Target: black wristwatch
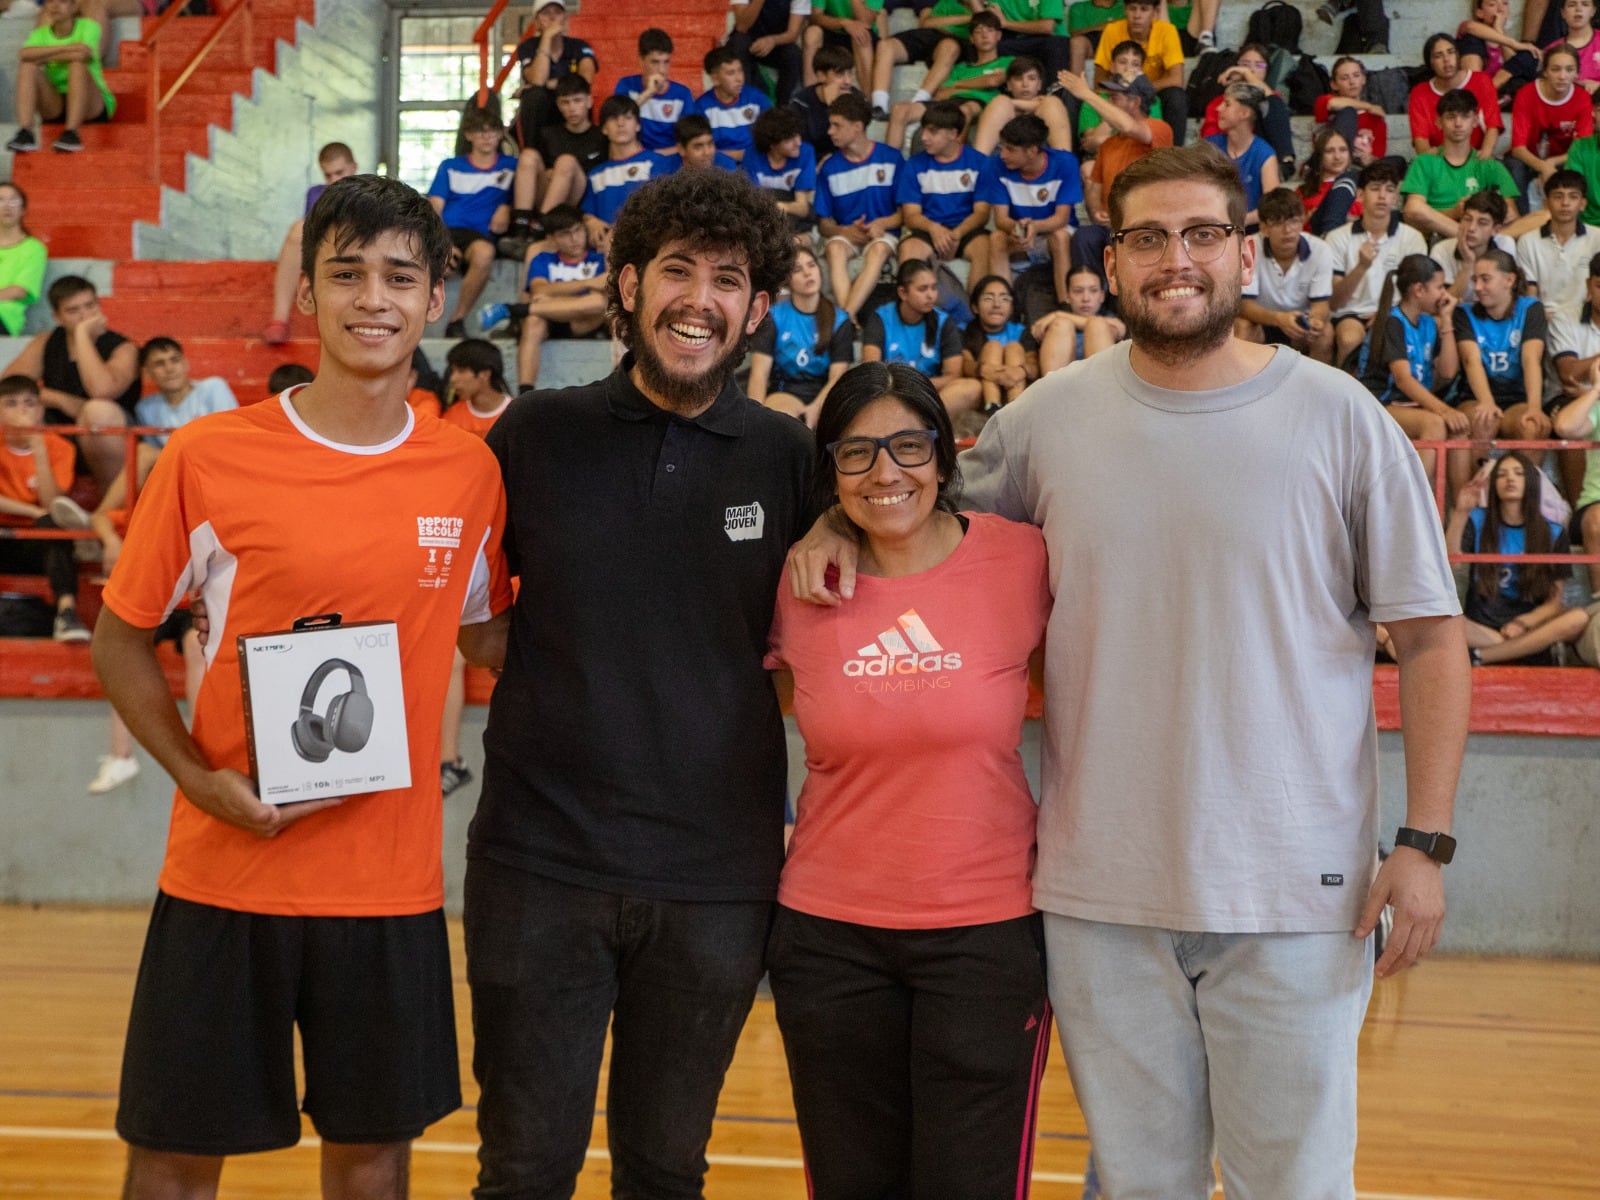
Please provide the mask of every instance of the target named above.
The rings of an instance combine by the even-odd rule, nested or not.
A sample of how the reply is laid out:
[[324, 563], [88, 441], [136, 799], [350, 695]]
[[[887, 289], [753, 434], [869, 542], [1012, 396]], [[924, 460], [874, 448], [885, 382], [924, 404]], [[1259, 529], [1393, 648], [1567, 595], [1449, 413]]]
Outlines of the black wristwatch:
[[1447, 864], [1452, 861], [1457, 843], [1453, 837], [1444, 833], [1426, 833], [1409, 827], [1400, 827], [1395, 837], [1395, 847], [1406, 846], [1420, 851], [1439, 864]]

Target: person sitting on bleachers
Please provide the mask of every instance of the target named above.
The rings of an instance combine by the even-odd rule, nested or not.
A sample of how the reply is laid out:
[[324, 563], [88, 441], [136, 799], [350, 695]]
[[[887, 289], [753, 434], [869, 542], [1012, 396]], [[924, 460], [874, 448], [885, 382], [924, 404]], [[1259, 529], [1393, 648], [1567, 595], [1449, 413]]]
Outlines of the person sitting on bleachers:
[[692, 112], [679, 119], [675, 127], [675, 137], [679, 153], [677, 169], [715, 169], [733, 171], [738, 169], [739, 163], [718, 148], [712, 124], [706, 116], [697, 112]]
[[[673, 41], [666, 31], [653, 27], [642, 30], [637, 41], [640, 72], [620, 79], [613, 95], [629, 98], [635, 105], [640, 128], [636, 138], [644, 149], [668, 155], [677, 153], [674, 129], [677, 120], [693, 109], [694, 99], [689, 87], [670, 78]], [[605, 126], [604, 109], [602, 109], [601, 126]]]
[[1107, 293], [1102, 275], [1086, 264], [1076, 263], [1069, 269], [1067, 281], [1068, 299], [1066, 304], [1037, 318], [1031, 326], [1031, 333], [1039, 345], [1039, 362], [1042, 375], [1108, 348], [1127, 335], [1126, 327], [1120, 318], [1105, 311]]
[[1563, 41], [1578, 52], [1579, 61], [1578, 84], [1593, 95], [1600, 89], [1600, 42], [1597, 42], [1593, 22], [1596, 10], [1595, 0], [1563, 0], [1560, 11], [1563, 35], [1546, 44], [1546, 48]]
[[962, 373], [966, 378], [978, 380], [981, 388], [980, 407], [986, 411], [995, 410], [1016, 399], [1028, 385], [1040, 376], [1038, 344], [1027, 324], [1017, 318], [1015, 296], [1009, 283], [998, 276], [979, 277], [970, 292], [973, 317], [962, 336]]
[[546, 213], [545, 222], [553, 249], [540, 251], [530, 246], [520, 304], [487, 306], [479, 319], [485, 332], [509, 317], [521, 320], [517, 359], [519, 390], [526, 391], [538, 385], [543, 343], [551, 338], [585, 338], [604, 330], [606, 305], [605, 295], [606, 269], [604, 255], [591, 248], [588, 229], [578, 208], [561, 206]]
[[[1591, 268], [1590, 302], [1585, 305], [1583, 326], [1572, 331], [1570, 341], [1553, 322], [1552, 341], [1566, 402], [1556, 413], [1553, 422], [1554, 437], [1576, 440], [1600, 441], [1600, 325], [1595, 324], [1600, 314], [1600, 259], [1598, 255]], [[1585, 466], [1571, 524], [1577, 530], [1586, 553], [1600, 553], [1600, 448], [1580, 452]], [[1600, 562], [1587, 565], [1591, 593], [1600, 597]]]
[[[0, 425], [3, 429], [3, 444], [0, 448], [0, 525], [57, 528], [50, 510], [59, 499], [82, 513], [66, 494], [73, 484], [75, 452], [71, 444], [58, 435], [30, 428], [44, 425], [45, 407], [33, 379], [9, 372], [0, 382]], [[46, 576], [55, 610], [53, 637], [58, 641], [87, 642], [91, 636], [78, 615], [76, 600], [77, 574], [72, 543], [66, 540], [0, 538], [0, 573]]]
[[1305, 209], [1298, 192], [1286, 187], [1267, 192], [1260, 201], [1260, 232], [1250, 236], [1255, 244], [1255, 265], [1251, 280], [1243, 285], [1238, 335], [1272, 344], [1287, 344], [1324, 363], [1332, 362], [1334, 339], [1329, 307], [1332, 292], [1333, 254], [1325, 242], [1304, 233]]
[[801, 118], [803, 139], [809, 144], [819, 165], [834, 149], [829, 130], [831, 104], [842, 95], [857, 93], [850, 50], [837, 46], [823, 46], [817, 52], [814, 63], [816, 83], [803, 87], [787, 104]]
[[1593, 134], [1592, 102], [1590, 96], [1575, 84], [1578, 62], [1577, 52], [1563, 42], [1544, 51], [1543, 68], [1535, 84], [1519, 90], [1512, 106], [1512, 126], [1507, 167], [1526, 195], [1534, 179], [1544, 186], [1552, 174], [1563, 167], [1573, 140]]
[[751, 127], [761, 112], [770, 108], [771, 104], [764, 92], [746, 83], [743, 63], [737, 53], [727, 46], [717, 46], [704, 56], [703, 68], [713, 85], [694, 101], [694, 109], [709, 122], [716, 150], [737, 164], [751, 148]]
[[496, 237], [509, 229], [511, 188], [518, 160], [500, 151], [504, 130], [498, 118], [485, 108], [469, 108], [461, 123], [461, 131], [471, 146], [469, 154], [448, 158], [439, 165], [427, 196], [449, 230], [455, 249], [454, 269], [462, 272], [457, 301], [445, 328], [445, 337], [459, 338], [465, 335], [465, 320], [487, 284], [496, 254]]
[[[1596, 254], [1589, 263], [1585, 300], [1576, 318], [1557, 312], [1549, 313], [1549, 348], [1562, 399], [1570, 401], [1580, 397], [1588, 387], [1600, 358], [1600, 254]], [[1594, 468], [1596, 451], [1558, 450], [1556, 458], [1565, 496], [1577, 497], [1589, 488], [1589, 474]], [[1561, 433], [1561, 416], [1558, 411], [1552, 421], [1559, 437], [1580, 437], [1590, 441], [1590, 434]], [[1589, 568], [1597, 586], [1593, 589], [1600, 597], [1600, 564]], [[1600, 547], [1600, 538], [1586, 538], [1585, 547]]]
[[1245, 190], [1247, 211], [1245, 220], [1246, 232], [1255, 232], [1259, 222], [1257, 210], [1262, 194], [1277, 189], [1280, 182], [1279, 163], [1271, 146], [1255, 132], [1265, 95], [1261, 88], [1249, 83], [1231, 83], [1225, 89], [1217, 115], [1219, 132], [1203, 139], [1228, 158], [1238, 171]]
[[[1565, 606], [1563, 581], [1570, 568], [1546, 563], [1493, 562], [1472, 564], [1464, 605], [1467, 641], [1474, 666], [1531, 660], [1546, 661], [1545, 654], [1555, 644], [1577, 641], [1588, 623], [1584, 610]], [[1521, 451], [1511, 451], [1483, 467], [1457, 494], [1446, 532], [1446, 543], [1468, 554], [1561, 554], [1569, 552], [1567, 532], [1541, 512], [1542, 473]]]
[[817, 183], [815, 151], [804, 140], [801, 120], [794, 110], [785, 105], [762, 112], [752, 127], [752, 151], [740, 163], [741, 170], [759, 187], [772, 192], [779, 208], [787, 214], [791, 228], [800, 237], [815, 229], [814, 200]]
[[[1073, 102], [1069, 107], [1076, 107], [1074, 142], [1079, 159], [1087, 167], [1103, 143], [1118, 132], [1115, 127], [1106, 123], [1094, 105], [1079, 100], [1067, 86], [1067, 76], [1058, 74], [1057, 83]], [[1144, 50], [1137, 42], [1125, 41], [1112, 50], [1112, 67], [1110, 72], [1096, 72], [1097, 84], [1111, 78], [1125, 79], [1143, 75]], [[1150, 115], [1158, 120], [1161, 116], [1160, 99], [1153, 99], [1150, 108]], [[1153, 85], [1150, 92], [1154, 96]]]
[[603, 254], [609, 249], [611, 228], [626, 199], [651, 179], [671, 174], [677, 165], [672, 158], [644, 147], [640, 140], [641, 121], [639, 108], [629, 96], [619, 93], [607, 98], [600, 107], [600, 127], [608, 143], [608, 157], [588, 172], [586, 187], [581, 203], [592, 246]]
[[[536, 154], [542, 166], [527, 174], [522, 168], [531, 151], [525, 148], [519, 156], [518, 179], [514, 185], [513, 203], [516, 208], [537, 203], [541, 219], [530, 223], [525, 236], [548, 233], [542, 223], [543, 214], [560, 205], [580, 205], [587, 187], [587, 174], [607, 158], [609, 145], [604, 133], [593, 123], [593, 98], [589, 81], [578, 74], [568, 74], [554, 88], [556, 108], [561, 119], [544, 127]], [[512, 233], [517, 232], [514, 211]]]
[[1457, 407], [1470, 418], [1474, 435], [1512, 439], [1539, 440], [1550, 437], [1551, 423], [1544, 411], [1544, 356], [1549, 327], [1544, 306], [1534, 296], [1523, 294], [1523, 279], [1513, 258], [1501, 250], [1490, 248], [1477, 257], [1472, 269], [1473, 302], [1456, 307], [1453, 323], [1464, 382], [1470, 398], [1461, 401]]
[[1549, 218], [1543, 227], [1522, 234], [1516, 241], [1516, 258], [1530, 293], [1539, 297], [1548, 313], [1576, 319], [1584, 302], [1588, 263], [1600, 249], [1600, 228], [1586, 226], [1578, 219], [1587, 202], [1584, 179], [1575, 172], [1562, 169], [1550, 174], [1544, 185], [1545, 208]]
[[29, 34], [20, 48], [16, 92], [18, 131], [5, 147], [14, 153], [36, 151], [40, 144], [32, 128], [36, 114], [43, 124], [63, 123], [64, 129], [51, 144], [58, 152], [78, 152], [84, 149], [79, 130], [83, 124], [110, 121], [118, 103], [104, 80], [101, 62], [101, 24], [79, 13], [78, 0], [52, 0], [38, 25]]
[[1473, 266], [1479, 256], [1493, 246], [1509, 254], [1515, 254], [1515, 240], [1501, 232], [1507, 213], [1505, 199], [1493, 189], [1472, 194], [1462, 202], [1462, 210], [1457, 219], [1457, 235], [1434, 243], [1429, 252], [1444, 272], [1447, 284], [1460, 301], [1471, 296], [1471, 279]]
[[855, 355], [855, 325], [823, 294], [821, 269], [815, 255], [806, 245], [797, 248], [786, 296], [774, 304], [751, 338], [751, 369], [746, 391], [751, 399], [794, 416], [814, 430], [821, 405], [833, 383], [852, 365]]
[[870, 82], [883, 0], [813, 0], [812, 13], [802, 34], [802, 79], [811, 80], [816, 73], [815, 57], [825, 47], [832, 46], [850, 53], [856, 79], [864, 83]]
[[318, 155], [318, 163], [324, 182], [307, 189], [301, 218], [292, 223], [280, 247], [275, 270], [272, 315], [261, 338], [267, 345], [278, 345], [287, 341], [290, 333], [289, 319], [301, 272], [302, 234], [304, 219], [328, 185], [359, 172], [359, 168], [349, 146], [341, 142], [329, 142], [321, 148]]
[[1507, 199], [1509, 215], [1516, 217], [1514, 198], [1521, 193], [1501, 162], [1473, 154], [1472, 137], [1478, 131], [1479, 115], [1478, 99], [1470, 92], [1458, 89], [1445, 95], [1438, 104], [1438, 119], [1444, 138], [1436, 150], [1420, 152], [1410, 165], [1399, 189], [1404, 196], [1404, 219], [1427, 236], [1454, 237], [1461, 201], [1470, 194], [1493, 187]]
[[[1357, 167], [1387, 154], [1387, 115], [1382, 105], [1361, 98], [1366, 82], [1366, 72], [1360, 59], [1344, 55], [1335, 60], [1330, 72], [1330, 91], [1316, 98], [1313, 104], [1313, 119], [1319, 126], [1330, 125], [1341, 132], [1350, 148], [1352, 163]], [[1364, 140], [1366, 157], [1362, 159], [1360, 147]]]
[[1000, 17], [986, 9], [973, 14], [966, 40], [961, 43], [965, 48], [962, 59], [945, 72], [941, 83], [933, 87], [931, 99], [921, 99], [933, 72], [913, 100], [894, 103], [889, 112], [885, 142], [897, 148], [903, 148], [906, 131], [922, 120], [928, 104], [934, 101], [955, 101], [960, 105], [970, 125], [1000, 93], [1001, 87], [1008, 84], [1014, 60], [1000, 55], [998, 49], [1001, 36]]
[[15, 183], [0, 181], [0, 323], [6, 336], [21, 336], [28, 308], [40, 298], [48, 255], [44, 243], [29, 233], [24, 222], [27, 206], [26, 195]]
[[1409, 128], [1414, 153], [1424, 155], [1444, 142], [1441, 105], [1444, 97], [1456, 90], [1466, 90], [1475, 97], [1474, 120], [1470, 133], [1470, 145], [1482, 159], [1490, 159], [1503, 124], [1497, 94], [1491, 79], [1480, 71], [1470, 71], [1461, 66], [1455, 41], [1449, 34], [1437, 33], [1428, 38], [1424, 48], [1424, 66], [1431, 74], [1411, 90], [1408, 105]]
[[1356, 176], [1353, 170], [1348, 140], [1340, 129], [1325, 125], [1314, 133], [1311, 149], [1302, 167], [1303, 180], [1299, 188], [1302, 204], [1308, 213], [1307, 226], [1312, 235], [1324, 237], [1335, 228], [1360, 215]]
[[812, 8], [810, 0], [747, 0], [733, 5], [733, 26], [725, 43], [736, 52], [744, 63], [747, 76], [753, 82], [759, 79], [758, 66], [764, 66], [775, 73], [774, 99], [778, 106], [785, 105], [799, 89], [802, 79], [800, 40]]
[[1075, 0], [1066, 8], [1066, 23], [1069, 40], [1069, 69], [1075, 74], [1083, 75], [1085, 65], [1093, 60], [1106, 30], [1112, 22], [1123, 19], [1124, 11], [1122, 0]]
[[1462, 22], [1457, 30], [1456, 39], [1461, 67], [1488, 74], [1498, 93], [1508, 95], [1518, 91], [1538, 76], [1541, 50], [1536, 44], [1518, 39], [1508, 32], [1509, 0], [1473, 0], [1473, 17]]
[[967, 121], [960, 105], [947, 99], [929, 104], [918, 133], [924, 149], [908, 161], [897, 179], [896, 199], [902, 214], [902, 235], [899, 248], [900, 262], [918, 257], [936, 264], [963, 256], [969, 264], [968, 278], [977, 279], [987, 275], [989, 204], [978, 197], [979, 182], [989, 160], [962, 140]]
[[1271, 147], [1279, 162], [1281, 180], [1294, 171], [1295, 157], [1290, 109], [1283, 96], [1271, 87], [1267, 78], [1269, 50], [1258, 42], [1247, 42], [1239, 49], [1236, 63], [1222, 71], [1217, 80], [1224, 90], [1208, 102], [1201, 119], [1200, 135], [1204, 138], [1223, 131], [1217, 116], [1225, 100], [1228, 86], [1237, 83], [1253, 85], [1263, 93], [1264, 99], [1258, 110], [1257, 132]]
[[[870, 139], [865, 131], [871, 116], [870, 103], [858, 93], [846, 93], [830, 104], [830, 135], [837, 149], [818, 168], [817, 215], [835, 301], [853, 320], [877, 282], [879, 273], [897, 246], [902, 217], [894, 199], [898, 176], [904, 165], [900, 151]], [[848, 271], [851, 261], [860, 258], [860, 271], [852, 282]]]
[[532, 25], [515, 49], [522, 80], [516, 124], [519, 145], [525, 149], [538, 149], [543, 129], [557, 120], [554, 89], [564, 77], [576, 75], [592, 83], [598, 69], [598, 60], [591, 46], [584, 40], [571, 36], [568, 31], [568, 14], [563, 0], [536, 0]]
[[1125, 18], [1110, 22], [1102, 35], [1095, 58], [1096, 74], [1111, 70], [1111, 54], [1114, 48], [1126, 39], [1138, 42], [1146, 52], [1145, 71], [1162, 103], [1164, 119], [1172, 129], [1175, 145], [1184, 145], [1187, 135], [1188, 100], [1184, 85], [1184, 53], [1176, 28], [1169, 22], [1158, 20], [1156, 4], [1151, 0], [1124, 0]]
[[[989, 202], [994, 228], [990, 235], [989, 270], [1010, 283], [1014, 269], [1049, 265], [1052, 303], [1066, 302], [1066, 275], [1071, 262], [1071, 243], [1076, 222], [1073, 208], [1083, 197], [1079, 164], [1071, 152], [1049, 148], [1047, 124], [1035, 115], [1016, 116], [1001, 129], [998, 152], [978, 198]], [[1024, 304], [1031, 316], [1034, 307]]]
[[929, 66], [913, 97], [913, 102], [924, 104], [929, 102], [958, 62], [971, 62], [975, 48], [969, 39], [969, 21], [975, 12], [962, 0], [935, 0], [932, 6], [919, 12], [917, 27], [882, 39], [875, 48], [869, 97], [875, 110], [887, 113], [890, 109], [890, 91], [894, 68], [913, 61]]
[[980, 407], [982, 391], [979, 380], [963, 378], [961, 330], [947, 313], [938, 307], [939, 290], [934, 269], [924, 260], [910, 260], [900, 265], [896, 278], [896, 297], [869, 312], [862, 324], [861, 362], [907, 363], [928, 376], [948, 411], [952, 413]]
[[[45, 422], [117, 429], [126, 427], [139, 396], [138, 344], [109, 329], [93, 283], [82, 277], [70, 274], [54, 280], [46, 293], [57, 325], [51, 330], [36, 335], [0, 375], [22, 374], [36, 381], [46, 409]], [[122, 468], [125, 453], [121, 435], [80, 434], [76, 440], [83, 460], [103, 491]]]
[[1002, 129], [1017, 116], [1030, 115], [1042, 120], [1047, 130], [1047, 145], [1053, 150], [1071, 151], [1073, 145], [1070, 115], [1061, 99], [1045, 92], [1046, 77], [1039, 61], [1027, 56], [1020, 56], [1010, 60], [1005, 72], [1004, 90], [987, 101], [974, 129], [972, 140], [974, 148], [986, 155], [992, 155], [997, 147]]

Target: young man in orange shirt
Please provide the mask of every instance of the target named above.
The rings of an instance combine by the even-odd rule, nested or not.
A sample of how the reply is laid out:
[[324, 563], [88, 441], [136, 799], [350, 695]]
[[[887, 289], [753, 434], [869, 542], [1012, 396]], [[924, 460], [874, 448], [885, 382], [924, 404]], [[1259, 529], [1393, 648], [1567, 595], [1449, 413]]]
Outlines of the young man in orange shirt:
[[[426, 324], [441, 314], [450, 236], [424, 197], [393, 181], [358, 175], [332, 185], [306, 218], [299, 307], [316, 318], [321, 344], [320, 370], [306, 387], [178, 429], [163, 452], [137, 505], [92, 646], [105, 691], [141, 742], [177, 781], [168, 847], [132, 1007], [116, 1128], [131, 1147], [124, 1198], [212, 1197], [226, 1155], [295, 1145], [301, 1133], [293, 1046], [296, 1025], [304, 1047], [305, 1109], [321, 1138], [325, 1197], [404, 1197], [412, 1139], [460, 1103], [450, 968], [443, 913], [438, 731], [456, 637], [468, 657], [501, 656], [493, 641], [511, 597], [500, 547], [505, 505], [494, 458], [479, 440], [436, 420], [418, 421], [405, 401], [410, 360]], [[411, 784], [408, 788], [280, 805], [263, 803], [249, 777], [237, 635], [288, 630], [299, 617], [338, 612], [345, 622], [394, 622], [404, 694], [370, 697], [382, 720], [406, 723]], [[184, 593], [202, 597], [210, 624], [206, 671], [196, 700], [193, 736], [184, 728], [152, 649], [151, 633]], [[301, 717], [332, 741], [342, 706], [335, 700], [327, 711]]]

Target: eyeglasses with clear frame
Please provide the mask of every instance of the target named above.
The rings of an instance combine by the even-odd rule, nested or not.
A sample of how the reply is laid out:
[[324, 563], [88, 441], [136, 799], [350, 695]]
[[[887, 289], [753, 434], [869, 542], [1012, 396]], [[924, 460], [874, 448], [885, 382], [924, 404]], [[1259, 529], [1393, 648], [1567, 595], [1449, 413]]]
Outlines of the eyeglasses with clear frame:
[[875, 464], [880, 450], [886, 451], [894, 462], [902, 468], [911, 468], [923, 466], [932, 461], [938, 434], [935, 429], [903, 430], [880, 438], [860, 437], [847, 438], [827, 444], [826, 448], [839, 474], [852, 475], [867, 473]]
[[1165, 255], [1172, 237], [1178, 237], [1190, 259], [1197, 263], [1207, 263], [1219, 258], [1235, 233], [1240, 232], [1240, 227], [1230, 223], [1197, 223], [1175, 231], [1145, 226], [1123, 229], [1112, 235], [1112, 241], [1118, 243], [1134, 265], [1149, 266], [1158, 263]]

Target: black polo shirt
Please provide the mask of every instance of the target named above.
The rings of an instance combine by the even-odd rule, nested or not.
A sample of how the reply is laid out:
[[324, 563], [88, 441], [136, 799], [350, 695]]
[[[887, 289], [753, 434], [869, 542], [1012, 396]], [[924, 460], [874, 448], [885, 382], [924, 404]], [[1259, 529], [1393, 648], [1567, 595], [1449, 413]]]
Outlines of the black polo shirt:
[[784, 556], [804, 521], [813, 440], [803, 424], [751, 401], [731, 382], [707, 411], [689, 420], [658, 409], [631, 383], [628, 358], [611, 377], [586, 387], [526, 394], [513, 403], [492, 429], [488, 443], [500, 461], [508, 498], [506, 547], [513, 574], [521, 576], [505, 669], [493, 695], [485, 737], [486, 765], [480, 803], [469, 833], [469, 854], [580, 886], [662, 900], [770, 900], [781, 868], [786, 761], [784, 728], [763, 659]]

